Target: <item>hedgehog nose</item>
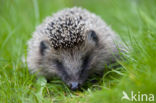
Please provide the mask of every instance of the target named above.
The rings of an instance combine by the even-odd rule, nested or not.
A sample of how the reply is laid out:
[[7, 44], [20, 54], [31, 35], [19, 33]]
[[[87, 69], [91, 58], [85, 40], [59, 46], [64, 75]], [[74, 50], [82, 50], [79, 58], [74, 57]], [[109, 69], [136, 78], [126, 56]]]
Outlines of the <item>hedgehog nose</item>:
[[79, 82], [71, 82], [70, 85], [71, 90], [75, 90], [78, 89], [79, 84], [77, 83]]

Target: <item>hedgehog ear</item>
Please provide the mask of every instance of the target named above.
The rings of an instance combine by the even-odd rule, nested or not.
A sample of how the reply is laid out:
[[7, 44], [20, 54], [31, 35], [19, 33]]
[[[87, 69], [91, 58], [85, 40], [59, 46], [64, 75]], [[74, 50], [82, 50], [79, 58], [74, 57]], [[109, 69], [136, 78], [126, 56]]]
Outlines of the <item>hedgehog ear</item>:
[[94, 30], [90, 30], [89, 32], [88, 30], [88, 40], [90, 41], [91, 40], [95, 42], [96, 44], [98, 42], [98, 38], [96, 32]]
[[49, 49], [50, 45], [49, 45], [48, 41], [43, 40], [43, 41], [40, 42], [40, 54], [43, 56], [45, 54], [45, 50], [48, 49]]

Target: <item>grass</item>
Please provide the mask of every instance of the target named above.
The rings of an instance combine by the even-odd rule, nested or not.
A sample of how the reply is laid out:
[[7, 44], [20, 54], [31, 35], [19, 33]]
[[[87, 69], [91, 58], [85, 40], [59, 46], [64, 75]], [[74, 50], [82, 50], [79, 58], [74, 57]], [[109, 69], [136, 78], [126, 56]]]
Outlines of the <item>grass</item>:
[[[127, 100], [121, 100], [123, 90], [130, 96], [132, 90], [136, 93], [140, 92], [140, 94], [154, 94], [156, 97], [156, 28], [156, 7], [155, 9], [156, 1], [154, 0], [88, 0], [32, 0], [0, 0], [0, 103], [57, 103], [115, 103], [122, 102], [120, 103], [132, 102]], [[39, 78], [36, 82], [35, 76], [29, 74], [26, 64], [23, 64], [21, 59], [24, 54], [26, 56], [27, 47], [26, 42], [30, 38], [32, 33], [35, 29], [36, 25], [40, 24], [45, 17], [50, 15], [53, 13], [66, 7], [71, 7], [73, 6], [80, 6], [86, 8], [100, 16], [117, 32], [129, 48], [128, 53], [124, 54], [127, 60], [120, 61], [121, 67], [114, 70], [111, 70], [104, 74], [103, 78], [99, 79], [97, 83], [92, 84], [90, 79], [86, 84], [86, 88], [83, 89], [83, 91], [78, 91], [74, 92], [69, 90], [66, 85], [59, 80], [55, 79], [50, 83], [46, 83], [45, 78]], [[91, 79], [97, 79], [95, 76]]]

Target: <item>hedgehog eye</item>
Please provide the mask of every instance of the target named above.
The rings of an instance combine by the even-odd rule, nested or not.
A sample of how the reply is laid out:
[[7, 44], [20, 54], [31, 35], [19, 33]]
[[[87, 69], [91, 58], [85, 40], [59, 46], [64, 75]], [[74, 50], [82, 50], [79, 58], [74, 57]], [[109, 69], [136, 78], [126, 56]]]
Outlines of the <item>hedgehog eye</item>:
[[91, 40], [92, 40], [97, 43], [98, 42], [98, 38], [96, 32], [94, 30], [90, 30], [88, 34], [88, 39]]
[[63, 80], [68, 80], [69, 78], [68, 74], [65, 70], [65, 67], [62, 62], [56, 59], [53, 60], [53, 61], [56, 65], [58, 72], [59, 70], [60, 76], [61, 76]]
[[87, 53], [82, 59], [83, 62], [82, 63], [81, 69], [82, 68], [80, 72], [79, 78], [83, 78], [83, 79], [87, 77], [87, 73], [89, 65], [90, 65], [91, 58], [90, 55], [91, 57], [90, 53]]
[[82, 58], [83, 63], [82, 61], [82, 65], [81, 68], [82, 66], [81, 74], [88, 68], [90, 61], [91, 57], [89, 56], [92, 54], [88, 53]]
[[89, 60], [89, 55], [86, 55], [83, 59], [82, 69], [83, 69], [87, 68]]
[[41, 41], [40, 44], [40, 54], [43, 55], [44, 55], [45, 50], [49, 47], [47, 42], [45, 41]]

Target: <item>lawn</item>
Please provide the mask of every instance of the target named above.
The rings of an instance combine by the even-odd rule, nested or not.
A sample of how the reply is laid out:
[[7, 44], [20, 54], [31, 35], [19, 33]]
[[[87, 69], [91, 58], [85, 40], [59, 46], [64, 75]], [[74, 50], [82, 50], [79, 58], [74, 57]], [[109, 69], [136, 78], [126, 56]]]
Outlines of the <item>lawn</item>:
[[[0, 103], [112, 103], [141, 102], [152, 102], [156, 101], [151, 95], [156, 96], [156, 0], [0, 0]], [[104, 74], [102, 78], [94, 77], [89, 79], [86, 83], [84, 87], [82, 87], [82, 91], [71, 91], [61, 80], [55, 79], [48, 84], [43, 77], [36, 80], [35, 75], [30, 75], [26, 63], [22, 63], [22, 57], [26, 57], [27, 53], [27, 42], [31, 37], [32, 33], [35, 31], [35, 27], [41, 23], [47, 15], [49, 16], [58, 11], [64, 8], [75, 6], [79, 6], [85, 8], [94, 13], [100, 16], [122, 39], [128, 47], [128, 52], [124, 54], [125, 59], [119, 62], [121, 65], [121, 67], [114, 69], [109, 70]], [[123, 94], [123, 90], [131, 98], [132, 92], [136, 94], [136, 98], [129, 100], [121, 100]], [[90, 82], [94, 79], [98, 81], [95, 83]], [[143, 94], [147, 95], [142, 100], [141, 98]]]

